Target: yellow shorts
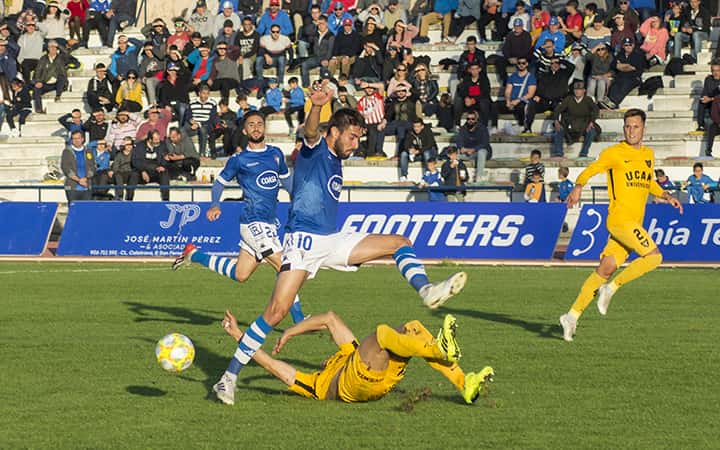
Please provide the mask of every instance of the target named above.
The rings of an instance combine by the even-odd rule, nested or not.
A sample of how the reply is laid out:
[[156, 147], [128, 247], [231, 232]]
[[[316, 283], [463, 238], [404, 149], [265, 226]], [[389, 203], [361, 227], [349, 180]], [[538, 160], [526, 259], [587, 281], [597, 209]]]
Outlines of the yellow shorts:
[[375, 400], [380, 398], [387, 394], [404, 376], [407, 366], [407, 362], [390, 359], [387, 368], [382, 371], [370, 370], [360, 358], [359, 352], [355, 351], [347, 362], [345, 367], [338, 380], [338, 396], [340, 400], [347, 402], [363, 402]]
[[616, 220], [618, 221], [608, 222], [607, 227], [610, 235], [607, 243], [600, 257], [611, 256], [615, 259], [617, 267], [625, 262], [628, 257], [630, 252], [634, 252], [642, 257], [648, 254], [658, 248], [647, 232], [640, 224], [629, 221]]
[[327, 391], [334, 377], [346, 364], [350, 358], [356, 351], [358, 343], [355, 341], [341, 345], [339, 351], [326, 360], [321, 371], [310, 373], [306, 373], [298, 371], [296, 373], [295, 383], [289, 387], [289, 390], [302, 396], [315, 399], [322, 400], [326, 399]]

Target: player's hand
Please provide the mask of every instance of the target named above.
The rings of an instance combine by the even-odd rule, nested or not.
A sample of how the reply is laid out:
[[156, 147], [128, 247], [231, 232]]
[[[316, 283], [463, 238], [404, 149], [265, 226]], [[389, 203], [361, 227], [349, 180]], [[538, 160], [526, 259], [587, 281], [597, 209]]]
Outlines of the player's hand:
[[223, 328], [226, 333], [232, 337], [237, 341], [241, 339], [244, 333], [239, 329], [236, 318], [234, 316], [228, 309], [225, 312], [224, 318], [221, 323]]
[[274, 355], [278, 354], [281, 351], [292, 336], [286, 332], [282, 333], [284, 334], [276, 341], [272, 354]]
[[151, 180], [150, 179], [149, 174], [145, 171], [143, 171], [141, 175], [142, 175], [142, 178], [146, 184], [147, 183]]
[[666, 199], [670, 205], [674, 207], [676, 209], [680, 212], [678, 213], [682, 215], [684, 211], [682, 203], [676, 198], [673, 196], [668, 194], [667, 198]]
[[310, 99], [313, 106], [323, 106], [331, 101], [333, 94], [332, 90], [328, 86], [328, 80], [323, 80], [322, 84], [318, 90], [314, 90], [310, 95]]
[[218, 206], [214, 206], [209, 209], [208, 209], [206, 213], [206, 217], [208, 221], [212, 222], [218, 219], [221, 215], [221, 210]]
[[566, 203], [568, 208], [571, 209], [577, 204], [579, 203], [581, 197], [582, 191], [582, 186], [576, 185], [568, 196]]

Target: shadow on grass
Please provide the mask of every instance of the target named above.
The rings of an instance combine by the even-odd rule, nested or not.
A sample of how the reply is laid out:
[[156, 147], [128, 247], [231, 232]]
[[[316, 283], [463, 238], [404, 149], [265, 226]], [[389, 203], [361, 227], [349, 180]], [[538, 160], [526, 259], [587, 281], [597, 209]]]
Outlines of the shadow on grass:
[[[214, 311], [198, 310], [183, 307], [161, 306], [151, 305], [142, 303], [126, 301], [124, 304], [128, 306], [129, 311], [137, 315], [135, 322], [148, 322], [155, 321], [186, 324], [203, 325], [209, 325], [218, 323], [222, 320], [223, 312]], [[164, 315], [169, 317], [158, 316], [158, 313]]]
[[158, 397], [166, 395], [168, 392], [157, 388], [146, 386], [140, 386], [134, 385], [132, 386], [127, 386], [126, 391], [131, 394], [149, 397]]
[[458, 316], [462, 316], [480, 319], [493, 322], [515, 326], [519, 327], [536, 334], [540, 337], [554, 339], [562, 339], [562, 330], [560, 325], [537, 322], [533, 322], [514, 318], [505, 314], [487, 312], [476, 310], [441, 307], [435, 314], [452, 314]]

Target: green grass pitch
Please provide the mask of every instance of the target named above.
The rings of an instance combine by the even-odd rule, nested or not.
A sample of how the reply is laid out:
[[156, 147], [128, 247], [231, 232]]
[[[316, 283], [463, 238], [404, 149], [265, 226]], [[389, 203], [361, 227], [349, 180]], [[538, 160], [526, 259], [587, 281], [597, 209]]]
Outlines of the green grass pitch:
[[[223, 406], [208, 395], [209, 389], [223, 371], [235, 347], [218, 326], [224, 309], [230, 307], [241, 323], [248, 324], [260, 313], [272, 289], [273, 273], [264, 266], [243, 286], [196, 266], [174, 273], [167, 264], [0, 263], [0, 448], [268, 448], [272, 449], [317, 448], [719, 448], [718, 426], [720, 398], [717, 270], [659, 270], [623, 288], [616, 294], [607, 317], [600, 317], [593, 303], [581, 320], [575, 342], [562, 342], [557, 318], [567, 310], [589, 269], [560, 268], [466, 267], [470, 280], [462, 293], [437, 312], [428, 311], [393, 267], [367, 267], [354, 274], [323, 271], [300, 292], [306, 313], [336, 310], [361, 339], [380, 323], [399, 324], [418, 318], [433, 332], [448, 312], [457, 316], [463, 368], [468, 372], [491, 364], [497, 373], [489, 395], [472, 406], [465, 405], [449, 383], [420, 360], [413, 361], [398, 388], [381, 401], [356, 405], [315, 401], [295, 396], [255, 364], [241, 372], [235, 407]], [[188, 335], [198, 349], [195, 364], [180, 376], [166, 373], [155, 363], [154, 342], [171, 331]], [[327, 333], [294, 338], [281, 356], [303, 371], [316, 367], [335, 349]], [[451, 274], [453, 267], [431, 267], [428, 274], [436, 280]], [[287, 318], [278, 328], [285, 329], [291, 322]]]

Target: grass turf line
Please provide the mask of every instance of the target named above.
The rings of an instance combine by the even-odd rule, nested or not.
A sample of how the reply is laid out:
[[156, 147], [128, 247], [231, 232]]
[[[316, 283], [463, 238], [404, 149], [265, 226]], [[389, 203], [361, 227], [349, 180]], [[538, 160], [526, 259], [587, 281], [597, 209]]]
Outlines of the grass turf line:
[[[465, 371], [491, 365], [497, 370], [490, 398], [468, 408], [447, 381], [419, 360], [413, 361], [398, 389], [379, 402], [353, 405], [308, 400], [287, 393], [284, 386], [253, 364], [241, 372], [235, 407], [224, 406], [208, 397], [209, 388], [223, 371], [235, 347], [218, 326], [224, 309], [230, 307], [242, 323], [250, 323], [262, 309], [270, 293], [275, 274], [264, 266], [243, 286], [196, 266], [176, 273], [153, 264], [126, 264], [120, 272], [73, 272], [69, 270], [108, 267], [100, 264], [52, 264], [41, 263], [0, 263], [0, 448], [344, 448], [414, 447], [419, 448], [591, 448], [632, 447], [696, 448], [717, 446], [720, 439], [715, 422], [720, 396], [718, 376], [717, 270], [659, 270], [617, 292], [606, 318], [600, 317], [593, 303], [581, 320], [575, 343], [563, 343], [556, 318], [567, 310], [589, 269], [465, 267], [470, 278], [464, 292], [435, 313], [425, 308], [393, 267], [370, 267], [353, 274], [323, 271], [300, 292], [307, 314], [332, 309], [340, 314], [361, 339], [381, 323], [397, 325], [418, 318], [434, 333], [446, 312], [456, 315]], [[197, 347], [195, 366], [176, 377], [160, 369], [154, 358], [155, 341], [171, 331], [188, 335]], [[296, 337], [280, 355], [301, 370], [310, 371], [335, 350], [326, 333]], [[401, 410], [407, 395], [429, 389], [432, 393], [408, 413]], [[453, 267], [429, 268], [432, 280], [449, 276]], [[13, 270], [33, 271], [26, 274], [1, 274]], [[288, 318], [278, 327], [283, 329], [291, 324]], [[268, 344], [280, 336], [273, 331]]]

